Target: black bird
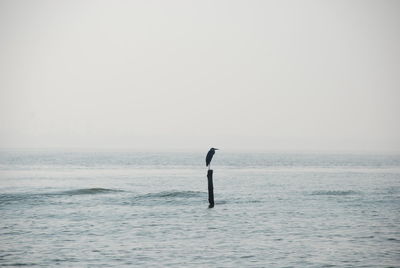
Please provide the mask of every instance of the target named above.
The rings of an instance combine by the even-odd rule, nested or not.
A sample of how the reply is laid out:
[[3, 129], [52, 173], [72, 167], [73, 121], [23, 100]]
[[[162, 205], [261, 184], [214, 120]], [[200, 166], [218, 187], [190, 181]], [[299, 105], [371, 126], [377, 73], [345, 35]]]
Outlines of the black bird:
[[206, 166], [208, 166], [210, 170], [210, 164], [214, 154], [215, 154], [215, 150], [220, 150], [216, 148], [211, 148], [208, 152], [206, 158]]

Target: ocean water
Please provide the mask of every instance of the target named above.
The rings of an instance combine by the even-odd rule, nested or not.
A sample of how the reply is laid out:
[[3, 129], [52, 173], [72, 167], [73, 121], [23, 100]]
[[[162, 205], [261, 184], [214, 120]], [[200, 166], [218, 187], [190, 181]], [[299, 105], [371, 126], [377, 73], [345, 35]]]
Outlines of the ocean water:
[[1, 151], [0, 156], [0, 266], [55, 267], [400, 267], [400, 155], [253, 153], [234, 153], [221, 150], [215, 154], [212, 164], [214, 175], [215, 208], [208, 209], [206, 168], [204, 161], [205, 153], [64, 152], [48, 151]]

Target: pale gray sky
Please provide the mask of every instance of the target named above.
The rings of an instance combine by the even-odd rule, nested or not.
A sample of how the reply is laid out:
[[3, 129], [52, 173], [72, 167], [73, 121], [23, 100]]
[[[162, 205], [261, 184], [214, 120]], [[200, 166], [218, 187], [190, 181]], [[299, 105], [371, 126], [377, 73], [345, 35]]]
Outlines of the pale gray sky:
[[114, 1], [0, 0], [0, 147], [39, 148], [119, 148], [143, 150], [163, 150], [208, 149], [211, 145], [225, 149], [267, 150], [400, 151], [400, 1], [221, 1], [217, 0], [181, 1]]

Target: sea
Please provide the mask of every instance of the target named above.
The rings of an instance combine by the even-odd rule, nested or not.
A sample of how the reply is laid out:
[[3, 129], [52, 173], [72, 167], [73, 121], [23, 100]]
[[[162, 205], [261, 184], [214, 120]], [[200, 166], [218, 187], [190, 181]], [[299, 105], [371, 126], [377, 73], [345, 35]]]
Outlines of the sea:
[[217, 151], [212, 162], [215, 208], [208, 208], [207, 175], [205, 156], [207, 152], [148, 152], [106, 151], [18, 150], [1, 150], [0, 155], [0, 267], [248, 267], [400, 267], [400, 154], [316, 153], [253, 153]]

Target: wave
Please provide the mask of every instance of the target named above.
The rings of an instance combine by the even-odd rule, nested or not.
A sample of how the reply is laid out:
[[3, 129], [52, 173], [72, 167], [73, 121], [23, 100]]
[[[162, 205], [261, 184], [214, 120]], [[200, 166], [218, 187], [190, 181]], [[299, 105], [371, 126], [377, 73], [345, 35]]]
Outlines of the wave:
[[207, 200], [207, 193], [198, 191], [164, 191], [160, 192], [150, 193], [140, 195], [136, 195], [127, 202], [125, 204], [129, 205], [150, 206], [178, 205], [187, 205], [204, 202]]
[[121, 190], [101, 188], [84, 188], [80, 189], [70, 190], [58, 192], [34, 193], [25, 192], [23, 193], [8, 193], [0, 194], [0, 204], [5, 204], [9, 203], [22, 202], [26, 201], [35, 202], [31, 204], [37, 204], [38, 202], [42, 202], [48, 198], [60, 196], [65, 196], [86, 195], [103, 194], [115, 192], [124, 192]]
[[205, 196], [206, 194], [205, 192], [193, 191], [165, 191], [161, 192], [155, 193], [150, 193], [143, 195], [138, 196], [135, 198], [142, 199], [149, 199], [168, 198], [189, 198]]
[[[197, 191], [180, 191], [176, 190], [156, 192], [143, 194], [136, 194], [132, 192], [115, 189], [99, 188], [83, 188], [77, 189], [56, 192], [34, 193], [10, 193], [0, 194], [0, 205], [11, 204], [18, 204], [18, 203], [35, 205], [46, 204], [49, 199], [55, 201], [55, 199], [64, 197], [90, 195], [97, 195], [117, 193], [122, 192], [126, 194], [116, 199], [117, 203], [129, 205], [148, 205], [155, 206], [169, 204], [167, 205], [175, 204], [179, 205], [184, 204], [189, 204], [202, 203], [207, 204], [207, 192]], [[234, 204], [255, 203], [259, 203], [263, 201], [253, 199], [247, 200], [240, 198], [227, 199], [220, 196], [221, 199], [217, 198], [214, 202], [218, 205], [224, 205], [230, 203]]]
[[[158, 205], [169, 204], [167, 205], [175, 204], [179, 205], [186, 204], [201, 203], [208, 204], [208, 196], [207, 192], [195, 191], [161, 191], [163, 192], [149, 193], [145, 194], [136, 196], [129, 202], [126, 204], [143, 205]], [[256, 203], [260, 203], [263, 201], [253, 199], [247, 200], [235, 198], [231, 199], [218, 199], [218, 198], [214, 200], [216, 205], [224, 205], [230, 203], [235, 204]]]
[[112, 189], [100, 188], [82, 188], [84, 189], [79, 189], [64, 191], [56, 193], [53, 193], [53, 195], [83, 195], [100, 194], [105, 193], [120, 192], [124, 192], [121, 190]]
[[323, 195], [336, 196], [340, 196], [353, 195], [358, 194], [358, 192], [350, 190], [323, 190], [321, 191], [315, 191], [310, 194], [313, 195]]

